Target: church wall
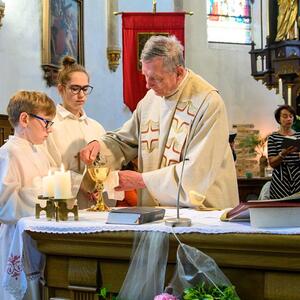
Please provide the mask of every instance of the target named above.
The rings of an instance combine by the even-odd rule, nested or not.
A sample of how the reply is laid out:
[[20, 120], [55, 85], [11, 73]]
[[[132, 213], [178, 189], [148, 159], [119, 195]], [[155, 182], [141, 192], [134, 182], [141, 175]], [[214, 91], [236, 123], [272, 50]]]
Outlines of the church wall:
[[[276, 125], [273, 119], [273, 111], [282, 101], [274, 91], [270, 91], [260, 82], [256, 82], [250, 74], [250, 46], [240, 45], [225, 45], [207, 44], [206, 36], [206, 1], [192, 0], [183, 0], [183, 6], [186, 11], [194, 11], [194, 16], [186, 16], [186, 64], [218, 88], [225, 102], [227, 107], [230, 124], [252, 123], [265, 134], [274, 130]], [[56, 101], [60, 101], [55, 88], [48, 88], [43, 78], [43, 72], [40, 66], [41, 62], [41, 30], [42, 0], [3, 0], [6, 4], [5, 15], [0, 33], [0, 113], [5, 113], [10, 95], [19, 89], [35, 89], [47, 92]], [[120, 65], [115, 73], [108, 70], [106, 57], [107, 33], [106, 4], [106, 0], [84, 1], [84, 29], [85, 51], [85, 65], [91, 76], [91, 83], [94, 87], [93, 93], [89, 97], [86, 107], [87, 114], [98, 120], [110, 131], [118, 127], [132, 115], [124, 105], [122, 97], [122, 66]], [[152, 0], [119, 0], [119, 11], [152, 11]], [[158, 0], [157, 11], [173, 11], [173, 0]], [[260, 36], [259, 15], [258, 11], [259, 7], [255, 7], [253, 14], [255, 21], [255, 39], [259, 46]], [[121, 16], [117, 16], [120, 28], [119, 41], [121, 47]]]
[[[235, 124], [252, 123], [258, 128], [263, 135], [267, 134], [276, 129], [276, 123], [272, 114], [279, 104], [283, 104], [283, 100], [275, 92], [275, 90], [269, 91], [261, 82], [257, 82], [251, 75], [250, 56], [248, 52], [252, 49], [250, 45], [207, 44], [206, 21], [206, 8], [205, 1], [184, 0], [184, 9], [187, 11], [193, 11], [195, 15], [187, 17], [186, 28], [186, 50], [187, 54], [186, 58], [187, 66], [197, 72], [217, 88], [224, 100], [227, 108], [230, 125]], [[261, 45], [259, 1], [255, 1], [253, 13], [254, 29], [253, 36], [257, 48]], [[264, 27], [264, 38], [267, 32]], [[263, 15], [264, 22], [267, 17]], [[265, 6], [262, 11], [266, 11]]]
[[41, 61], [41, 52], [36, 50], [41, 48], [41, 44], [40, 40], [41, 36], [40, 30], [41, 14], [41, 1], [37, 0], [15, 0], [13, 1], [6, 1], [5, 15], [2, 21], [3, 25], [0, 29], [0, 113], [6, 113], [6, 107], [10, 96], [17, 90], [21, 89], [40, 90], [47, 91], [51, 97], [54, 94], [50, 89], [46, 89], [46, 85], [42, 78], [43, 74], [40, 67]]

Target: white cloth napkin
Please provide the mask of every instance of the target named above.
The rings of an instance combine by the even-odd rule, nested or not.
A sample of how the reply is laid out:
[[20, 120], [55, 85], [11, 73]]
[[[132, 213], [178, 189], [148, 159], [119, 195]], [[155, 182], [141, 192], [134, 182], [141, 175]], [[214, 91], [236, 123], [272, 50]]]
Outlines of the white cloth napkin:
[[115, 200], [122, 201], [124, 198], [124, 191], [115, 191], [115, 187], [119, 186], [119, 178], [118, 171], [111, 171], [108, 176], [104, 182], [104, 191], [106, 191], [109, 199], [113, 199]]

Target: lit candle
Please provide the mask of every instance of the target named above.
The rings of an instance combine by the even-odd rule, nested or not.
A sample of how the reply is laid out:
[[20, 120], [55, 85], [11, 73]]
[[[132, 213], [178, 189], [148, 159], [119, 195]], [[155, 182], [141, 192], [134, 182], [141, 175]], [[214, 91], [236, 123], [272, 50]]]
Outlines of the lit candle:
[[291, 105], [292, 101], [292, 90], [291, 86], [288, 86], [288, 105], [292, 106]]
[[283, 89], [282, 80], [280, 77], [278, 81], [279, 89], [279, 93], [280, 97], [283, 97]]
[[65, 173], [64, 168], [62, 164], [61, 169], [61, 171], [56, 171], [54, 177], [54, 195], [55, 199], [67, 199], [72, 198], [71, 187], [71, 176], [70, 171], [66, 171]]
[[44, 176], [42, 179], [42, 193], [44, 197], [54, 197], [54, 175], [50, 173], [52, 172], [49, 169], [48, 176]]

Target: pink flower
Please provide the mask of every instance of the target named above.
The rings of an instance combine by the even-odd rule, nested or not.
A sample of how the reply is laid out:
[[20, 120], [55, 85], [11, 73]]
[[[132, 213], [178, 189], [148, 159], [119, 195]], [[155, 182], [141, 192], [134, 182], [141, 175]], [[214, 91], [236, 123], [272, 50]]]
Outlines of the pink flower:
[[177, 298], [173, 295], [166, 293], [162, 293], [162, 294], [155, 296], [154, 300], [180, 300]]

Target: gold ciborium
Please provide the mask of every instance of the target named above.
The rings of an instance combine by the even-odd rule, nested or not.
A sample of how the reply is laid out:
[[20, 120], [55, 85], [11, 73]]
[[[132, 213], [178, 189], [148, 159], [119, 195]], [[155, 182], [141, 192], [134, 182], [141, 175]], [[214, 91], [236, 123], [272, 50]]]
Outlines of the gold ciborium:
[[109, 168], [104, 166], [99, 166], [93, 165], [88, 167], [88, 171], [90, 176], [95, 183], [96, 184], [95, 188], [98, 192], [97, 201], [97, 203], [87, 210], [91, 211], [108, 211], [108, 207], [105, 205], [103, 197], [104, 181], [107, 177], [109, 172]]

